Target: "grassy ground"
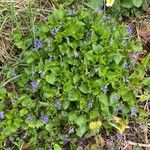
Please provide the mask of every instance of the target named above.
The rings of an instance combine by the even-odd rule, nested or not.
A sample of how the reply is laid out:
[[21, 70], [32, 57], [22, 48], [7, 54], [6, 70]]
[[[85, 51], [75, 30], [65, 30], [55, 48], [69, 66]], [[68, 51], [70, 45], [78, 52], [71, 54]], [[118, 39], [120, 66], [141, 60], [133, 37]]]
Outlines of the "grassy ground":
[[[3, 69], [7, 69], [7, 65], [11, 63], [15, 63], [18, 56], [21, 55], [21, 50], [17, 48], [14, 44], [12, 40], [13, 34], [13, 32], [17, 30], [19, 33], [19, 31], [23, 33], [25, 38], [28, 33], [33, 32], [33, 28], [35, 27], [35, 23], [38, 21], [44, 22], [45, 21], [48, 14], [56, 7], [56, 3], [50, 2], [47, 0], [43, 1], [43, 0], [36, 1], [36, 0], [29, 1], [27, 0], [21, 1], [18, 0], [14, 2], [6, 3], [0, 2], [0, 70], [0, 74], [1, 80], [3, 80], [3, 76], [2, 75]], [[116, 139], [113, 135], [109, 137], [103, 134], [93, 138], [84, 140], [82, 139], [79, 140], [78, 144], [82, 147], [84, 146], [85, 149], [88, 149], [89, 145], [93, 145], [93, 149], [97, 146], [92, 143], [96, 143], [97, 145], [101, 145], [101, 149], [106, 148], [109, 150], [114, 149], [119, 149], [119, 146], [122, 149], [127, 149], [131, 150], [134, 149], [139, 150], [146, 149], [150, 149], [150, 145], [148, 145], [150, 138], [150, 134], [149, 125], [147, 121], [143, 122], [145, 125], [144, 127], [141, 127], [137, 120], [132, 120], [129, 125], [129, 127], [126, 131], [124, 138], [124, 139], [115, 141], [117, 140]], [[136, 33], [138, 33], [138, 38], [140, 39], [141, 34], [140, 33], [141, 29], [148, 31], [150, 28], [149, 15], [144, 16], [137, 20], [130, 20], [130, 22], [135, 28]], [[145, 110], [149, 111], [150, 107], [149, 101], [145, 101], [147, 102], [141, 103], [141, 107], [144, 107]], [[138, 149], [135, 145], [138, 143], [144, 143], [146, 145], [141, 145], [139, 144]], [[131, 141], [128, 143], [124, 143], [124, 141]], [[142, 38], [146, 38], [146, 36]], [[67, 145], [66, 148], [67, 150]]]

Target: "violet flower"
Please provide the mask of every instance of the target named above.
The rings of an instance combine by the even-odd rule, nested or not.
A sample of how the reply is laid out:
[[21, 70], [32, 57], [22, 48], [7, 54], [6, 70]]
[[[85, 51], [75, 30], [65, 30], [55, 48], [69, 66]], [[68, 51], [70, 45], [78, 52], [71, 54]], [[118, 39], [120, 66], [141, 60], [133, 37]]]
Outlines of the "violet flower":
[[59, 30], [59, 28], [57, 27], [53, 28], [52, 28], [50, 32], [52, 36], [55, 36]]
[[39, 71], [40, 76], [43, 77], [45, 74], [45, 72], [41, 71]]
[[34, 42], [34, 48], [38, 48], [42, 47], [42, 43], [37, 37]]
[[47, 124], [49, 122], [49, 118], [47, 116], [43, 115], [40, 117], [40, 120], [45, 124]]
[[137, 59], [139, 54], [136, 52], [132, 52], [131, 54], [133, 58]]
[[117, 106], [113, 109], [118, 112], [118, 111], [122, 111], [123, 109], [123, 107], [121, 106]]
[[76, 13], [76, 9], [73, 9], [69, 10], [69, 11], [68, 15], [71, 16], [75, 15]]
[[128, 69], [129, 65], [129, 63], [125, 62], [124, 62], [122, 66], [124, 69]]
[[76, 59], [79, 55], [75, 50], [74, 55], [74, 56]]
[[133, 32], [132, 31], [132, 29], [130, 25], [128, 26], [126, 31], [129, 33]]
[[143, 124], [139, 126], [141, 130], [142, 128], [142, 130], [146, 129], [146, 125]]
[[34, 42], [34, 48], [38, 48], [42, 47], [42, 43], [37, 37]]
[[123, 134], [117, 133], [116, 135], [117, 139], [123, 139]]
[[32, 119], [33, 119], [31, 115], [27, 115], [29, 116], [25, 119], [28, 121], [32, 121]]
[[35, 92], [37, 90], [39, 83], [40, 82], [36, 82], [34, 81], [32, 82], [31, 83], [31, 84], [33, 92]]
[[88, 109], [90, 109], [94, 106], [93, 105], [92, 102], [88, 103]]
[[12, 98], [11, 101], [13, 103], [17, 102], [16, 101], [16, 98]]
[[17, 75], [16, 72], [13, 72], [12, 75], [14, 77], [18, 76]]
[[57, 109], [61, 109], [61, 104], [62, 103], [58, 102], [56, 104], [55, 102], [55, 106]]
[[70, 134], [74, 133], [74, 128], [70, 128], [68, 132]]
[[98, 12], [96, 13], [100, 14], [104, 11], [99, 7], [96, 7], [95, 12]]
[[136, 108], [132, 108], [131, 113], [131, 117], [135, 116], [136, 118], [137, 116], [138, 110]]
[[4, 112], [0, 112], [0, 119], [4, 119]]
[[108, 89], [107, 85], [101, 88], [101, 89], [105, 95], [106, 94], [107, 94], [109, 90]]
[[65, 144], [69, 142], [71, 139], [69, 138], [64, 138], [64, 142]]
[[49, 59], [50, 61], [54, 61], [54, 57], [51, 55], [49, 55]]

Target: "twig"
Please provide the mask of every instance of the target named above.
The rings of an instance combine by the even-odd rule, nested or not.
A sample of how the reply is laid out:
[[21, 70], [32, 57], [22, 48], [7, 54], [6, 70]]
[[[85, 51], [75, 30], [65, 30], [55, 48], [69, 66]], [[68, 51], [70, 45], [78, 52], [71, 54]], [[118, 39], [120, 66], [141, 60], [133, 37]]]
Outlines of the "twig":
[[136, 143], [131, 141], [127, 141], [128, 144], [130, 145], [142, 147], [150, 148], [150, 144], [148, 144]]

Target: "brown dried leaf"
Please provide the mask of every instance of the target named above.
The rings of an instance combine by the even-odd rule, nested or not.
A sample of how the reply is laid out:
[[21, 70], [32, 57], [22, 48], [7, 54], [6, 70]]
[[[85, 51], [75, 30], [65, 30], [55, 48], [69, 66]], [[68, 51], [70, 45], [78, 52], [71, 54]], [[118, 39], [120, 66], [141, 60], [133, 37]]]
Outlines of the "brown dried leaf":
[[23, 149], [24, 150], [30, 150], [31, 147], [29, 143], [25, 143], [27, 144], [24, 144]]

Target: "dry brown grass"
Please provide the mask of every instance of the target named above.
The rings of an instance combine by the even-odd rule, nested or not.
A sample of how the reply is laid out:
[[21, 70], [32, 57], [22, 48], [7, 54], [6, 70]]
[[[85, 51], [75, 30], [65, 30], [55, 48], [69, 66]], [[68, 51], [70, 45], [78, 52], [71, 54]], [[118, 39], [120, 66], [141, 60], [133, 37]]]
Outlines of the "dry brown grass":
[[23, 33], [28, 34], [26, 33], [30, 32], [31, 26], [38, 20], [42, 21], [45, 20], [46, 16], [51, 12], [51, 9], [53, 4], [47, 0], [12, 0], [10, 1], [4, 2], [0, 1], [0, 17], [1, 15], [0, 22], [0, 63], [3, 64], [11, 62], [13, 59], [13, 55], [14, 55], [16, 50], [13, 43], [12, 44], [11, 36], [13, 33], [13, 31], [17, 25], [20, 29]]

